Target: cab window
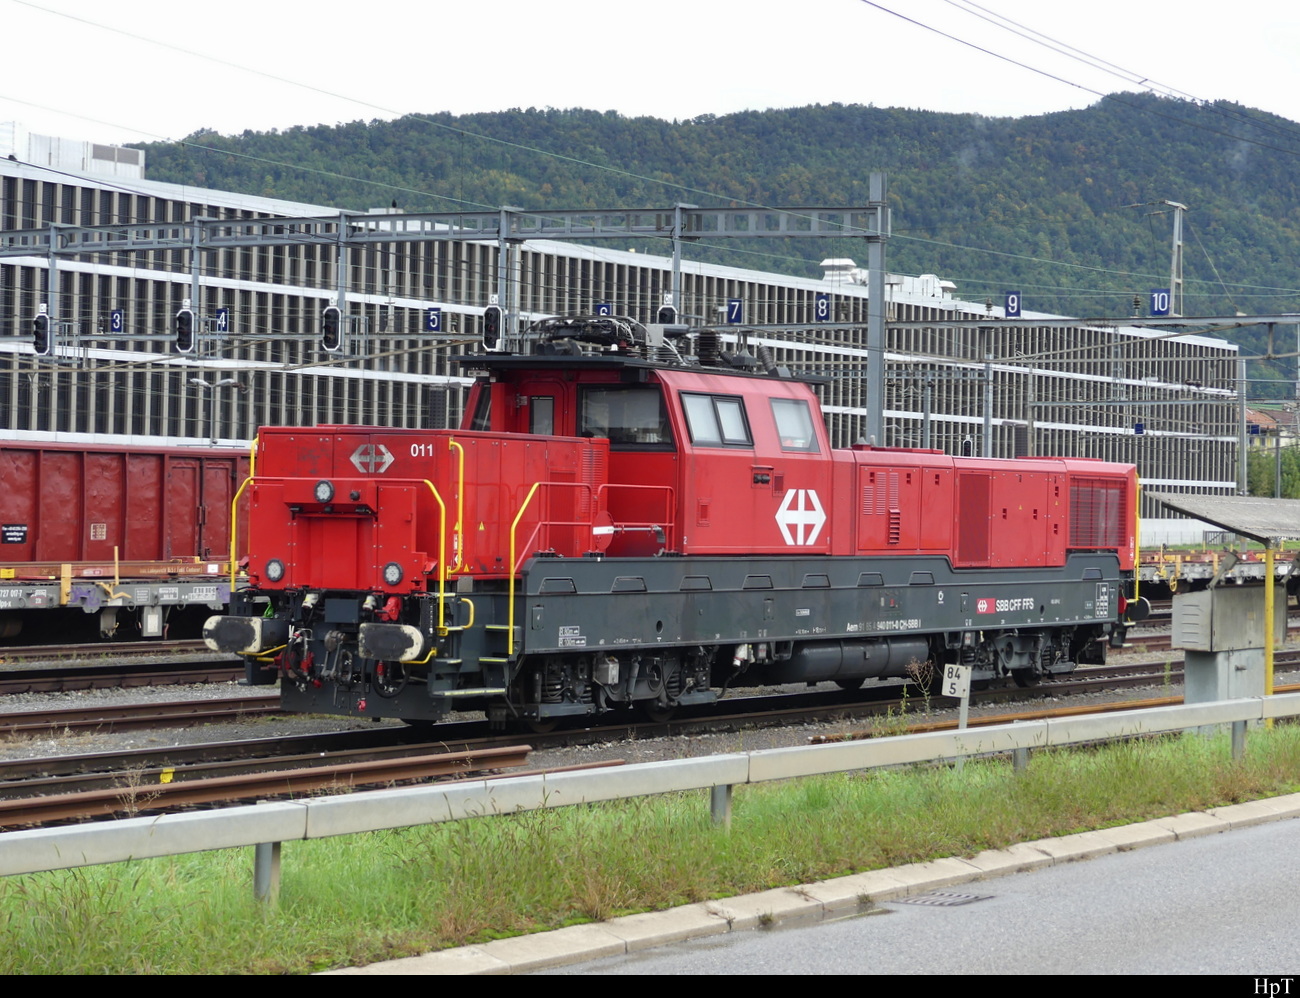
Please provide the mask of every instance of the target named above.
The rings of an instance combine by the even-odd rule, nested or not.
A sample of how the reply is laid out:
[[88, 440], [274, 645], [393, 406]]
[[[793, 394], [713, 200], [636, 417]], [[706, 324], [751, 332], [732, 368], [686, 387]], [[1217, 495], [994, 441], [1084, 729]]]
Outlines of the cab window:
[[673, 450], [673, 438], [660, 388], [656, 386], [590, 386], [582, 389], [580, 400], [579, 434], [588, 437], [607, 437], [613, 450]]
[[698, 446], [718, 446], [752, 447], [752, 439], [747, 422], [742, 398], [737, 397], [682, 393], [681, 398], [692, 442]]
[[810, 410], [806, 401], [793, 399], [770, 399], [782, 451], [819, 452], [819, 447]]

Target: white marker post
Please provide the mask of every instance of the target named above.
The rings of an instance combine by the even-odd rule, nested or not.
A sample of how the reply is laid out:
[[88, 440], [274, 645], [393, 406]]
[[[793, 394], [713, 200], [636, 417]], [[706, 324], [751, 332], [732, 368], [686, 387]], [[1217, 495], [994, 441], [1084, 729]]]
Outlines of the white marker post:
[[[959, 730], [963, 730], [967, 727], [972, 671], [971, 667], [947, 663], [944, 667], [944, 674], [941, 692], [943, 696], [960, 699], [959, 716]], [[964, 765], [964, 757], [957, 760], [957, 768], [960, 772]]]

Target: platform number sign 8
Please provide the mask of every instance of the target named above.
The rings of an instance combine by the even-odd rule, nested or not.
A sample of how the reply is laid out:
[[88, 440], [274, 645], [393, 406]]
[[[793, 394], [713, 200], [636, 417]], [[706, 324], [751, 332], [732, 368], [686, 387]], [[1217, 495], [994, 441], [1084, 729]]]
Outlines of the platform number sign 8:
[[830, 319], [831, 314], [830, 295], [825, 293], [817, 293], [815, 301], [815, 320], [819, 322], [824, 322]]
[[728, 324], [740, 324], [743, 320], [743, 304], [741, 299], [737, 298], [732, 298], [727, 300], [727, 310], [726, 312]]
[[1008, 318], [1019, 318], [1021, 314], [1021, 295], [1017, 290], [1012, 292], [1007, 292], [1005, 296], [1005, 316]]
[[1150, 292], [1150, 312], [1152, 316], [1162, 316], [1170, 314], [1170, 289], [1152, 289]]

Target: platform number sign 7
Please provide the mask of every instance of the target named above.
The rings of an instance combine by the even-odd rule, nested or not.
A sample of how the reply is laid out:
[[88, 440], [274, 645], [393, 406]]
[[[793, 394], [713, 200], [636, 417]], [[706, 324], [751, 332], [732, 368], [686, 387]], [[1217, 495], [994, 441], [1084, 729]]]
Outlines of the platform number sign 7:
[[425, 332], [438, 333], [443, 332], [441, 312], [441, 307], [427, 307], [426, 311]]
[[815, 320], [819, 322], [824, 322], [830, 319], [831, 313], [830, 296], [826, 293], [817, 293], [815, 300]]
[[730, 298], [727, 302], [726, 310], [727, 324], [738, 324], [743, 322], [743, 304], [742, 299], [736, 298]]

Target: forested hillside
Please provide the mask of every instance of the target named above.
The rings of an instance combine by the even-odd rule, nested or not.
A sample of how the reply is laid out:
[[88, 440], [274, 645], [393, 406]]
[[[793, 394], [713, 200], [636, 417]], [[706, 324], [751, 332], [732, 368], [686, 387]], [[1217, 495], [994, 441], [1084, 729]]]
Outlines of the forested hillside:
[[[673, 204], [853, 205], [866, 202], [869, 172], [887, 171], [894, 222], [888, 267], [899, 273], [936, 273], [957, 283], [959, 297], [978, 300], [1018, 288], [1028, 308], [1074, 315], [1128, 315], [1134, 294], [1169, 285], [1171, 216], [1131, 205], [1166, 199], [1186, 203], [1186, 313], [1190, 314], [1262, 314], [1300, 309], [1300, 124], [1229, 103], [1197, 104], [1123, 93], [1082, 110], [1013, 119], [864, 106], [832, 105], [704, 117], [677, 122], [585, 110], [530, 109], [461, 116], [439, 114], [226, 137], [203, 131], [178, 144], [147, 145], [149, 178], [357, 209], [396, 203], [402, 210], [454, 210], [460, 206], [554, 208], [667, 206]], [[843, 245], [737, 245], [696, 254], [736, 265], [815, 276], [821, 256], [866, 257], [863, 245], [847, 239]], [[1248, 331], [1239, 337], [1251, 352], [1263, 349], [1263, 336]]]

